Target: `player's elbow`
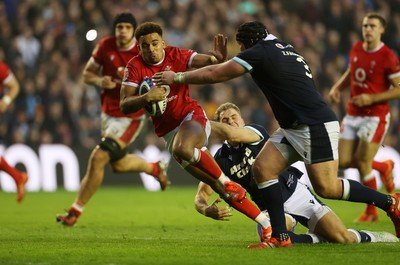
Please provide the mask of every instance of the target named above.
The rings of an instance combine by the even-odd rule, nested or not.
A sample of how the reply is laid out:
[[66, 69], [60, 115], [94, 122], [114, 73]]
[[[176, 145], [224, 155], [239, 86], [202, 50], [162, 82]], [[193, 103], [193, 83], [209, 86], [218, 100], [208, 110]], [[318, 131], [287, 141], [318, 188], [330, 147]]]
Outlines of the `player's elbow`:
[[91, 73], [86, 70], [84, 70], [82, 75], [84, 83], [90, 85]]
[[125, 114], [128, 114], [132, 112], [131, 108], [129, 106], [125, 101], [121, 101], [120, 104], [120, 111]]

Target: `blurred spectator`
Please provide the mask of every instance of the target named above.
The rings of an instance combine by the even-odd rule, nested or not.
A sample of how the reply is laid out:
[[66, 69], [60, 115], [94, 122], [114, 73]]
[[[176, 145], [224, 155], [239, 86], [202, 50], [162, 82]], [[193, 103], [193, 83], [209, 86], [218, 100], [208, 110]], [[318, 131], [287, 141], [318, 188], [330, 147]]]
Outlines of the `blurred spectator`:
[[33, 32], [31, 28], [26, 25], [24, 27], [23, 33], [16, 37], [16, 43], [18, 50], [22, 57], [22, 59], [25, 65], [27, 70], [32, 74], [36, 63], [36, 61], [40, 51], [40, 44], [38, 40], [33, 36]]

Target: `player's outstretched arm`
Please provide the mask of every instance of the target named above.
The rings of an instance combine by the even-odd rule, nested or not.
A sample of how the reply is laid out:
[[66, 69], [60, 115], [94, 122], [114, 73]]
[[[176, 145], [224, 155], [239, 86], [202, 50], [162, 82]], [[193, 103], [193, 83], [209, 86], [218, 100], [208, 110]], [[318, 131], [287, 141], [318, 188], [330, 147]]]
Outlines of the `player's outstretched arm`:
[[208, 201], [214, 192], [210, 186], [204, 182], [200, 182], [198, 188], [194, 203], [195, 203], [195, 207], [198, 212], [208, 217], [212, 218], [216, 220], [229, 221], [229, 217], [232, 216], [231, 209], [229, 206], [219, 207], [216, 205], [222, 201], [222, 198], [218, 198], [209, 206]]
[[222, 35], [223, 34], [219, 34], [214, 37], [214, 48], [213, 50], [209, 50], [210, 55], [202, 54], [198, 54], [194, 57], [190, 66], [190, 68], [198, 69], [199, 68], [220, 63], [225, 62], [227, 57], [227, 38]]
[[209, 53], [214, 56], [218, 61], [218, 63], [226, 62], [228, 53], [227, 48], [227, 37], [226, 37], [222, 34], [217, 34], [214, 38], [214, 50], [210, 50]]
[[158, 85], [188, 84], [210, 84], [222, 82], [230, 80], [243, 75], [247, 73], [247, 70], [243, 66], [236, 62], [232, 60], [227, 60], [229, 61], [219, 64], [211, 65], [198, 69], [186, 72], [180, 72], [176, 73], [172, 71], [167, 71], [156, 73], [152, 78], [154, 83]]
[[228, 124], [219, 122], [211, 121], [212, 133], [214, 133], [220, 137], [221, 138], [226, 140], [231, 143], [235, 144], [238, 143], [251, 143], [258, 142], [261, 138], [259, 134], [258, 134], [254, 131], [246, 127], [238, 127], [232, 126]]

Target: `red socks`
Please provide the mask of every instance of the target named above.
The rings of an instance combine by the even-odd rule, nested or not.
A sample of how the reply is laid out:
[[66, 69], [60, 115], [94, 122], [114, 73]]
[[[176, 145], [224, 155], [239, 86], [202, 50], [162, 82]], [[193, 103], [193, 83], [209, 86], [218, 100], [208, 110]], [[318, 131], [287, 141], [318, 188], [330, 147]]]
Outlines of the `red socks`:
[[372, 163], [372, 168], [380, 172], [384, 172], [386, 170], [387, 164], [383, 162], [375, 161], [375, 159]]
[[22, 178], [21, 172], [15, 168], [9, 165], [3, 156], [0, 156], [0, 170], [2, 170], [9, 174], [16, 182], [20, 182]]
[[160, 166], [159, 168], [158, 163], [151, 163], [153, 164], [153, 168], [151, 173], [150, 175], [154, 176], [158, 176], [160, 172]]
[[192, 165], [200, 169], [212, 177], [216, 179], [217, 179], [223, 174], [221, 170], [218, 165], [213, 158], [212, 158], [205, 152], [201, 150], [199, 150], [200, 152], [200, 158], [198, 162], [197, 163], [193, 163]]
[[[367, 181], [362, 183], [363, 185], [368, 187], [374, 190], [377, 190], [377, 184], [376, 179], [375, 177]], [[378, 215], [376, 208], [374, 205], [367, 204], [366, 210], [364, 211], [368, 214], [373, 215]]]
[[244, 214], [250, 218], [254, 220], [255, 220], [258, 215], [259, 215], [261, 211], [246, 197], [240, 202], [238, 202], [234, 200], [228, 202], [232, 207]]

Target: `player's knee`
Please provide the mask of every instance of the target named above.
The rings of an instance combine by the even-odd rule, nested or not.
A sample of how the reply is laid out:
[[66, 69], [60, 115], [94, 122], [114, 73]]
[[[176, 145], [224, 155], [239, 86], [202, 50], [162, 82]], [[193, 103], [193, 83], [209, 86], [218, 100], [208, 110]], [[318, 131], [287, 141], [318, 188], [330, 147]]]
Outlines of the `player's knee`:
[[263, 171], [261, 163], [256, 159], [251, 168], [252, 172], [252, 173], [254, 177], [257, 182], [263, 181], [263, 175], [262, 173]]
[[189, 161], [192, 159], [193, 155], [193, 147], [186, 146], [184, 145], [179, 144], [173, 146], [172, 151], [173, 156], [181, 160], [185, 161]]
[[323, 198], [330, 199], [339, 199], [341, 195], [341, 190], [340, 190], [335, 186], [337, 185], [329, 185], [329, 183], [325, 183], [328, 185], [318, 185], [313, 186], [314, 190], [316, 194]]
[[278, 175], [273, 175], [271, 171], [265, 170], [265, 166], [263, 165], [262, 161], [256, 159], [251, 168], [253, 176], [257, 184], [265, 181], [273, 180], [278, 178]]
[[116, 140], [107, 137], [103, 137], [101, 140], [101, 142], [99, 144], [100, 149], [107, 152], [110, 158], [110, 161], [113, 162], [117, 161], [121, 159], [125, 156], [127, 152], [126, 148], [122, 149]]
[[91, 163], [97, 166], [104, 165], [108, 163], [109, 159], [108, 153], [103, 150], [100, 148], [95, 148], [91, 155]]
[[188, 161], [190, 163], [195, 163], [199, 161], [200, 157], [199, 149], [197, 149], [190, 145], [181, 144], [177, 144], [173, 146], [172, 151], [172, 155], [175, 157], [184, 161]]

